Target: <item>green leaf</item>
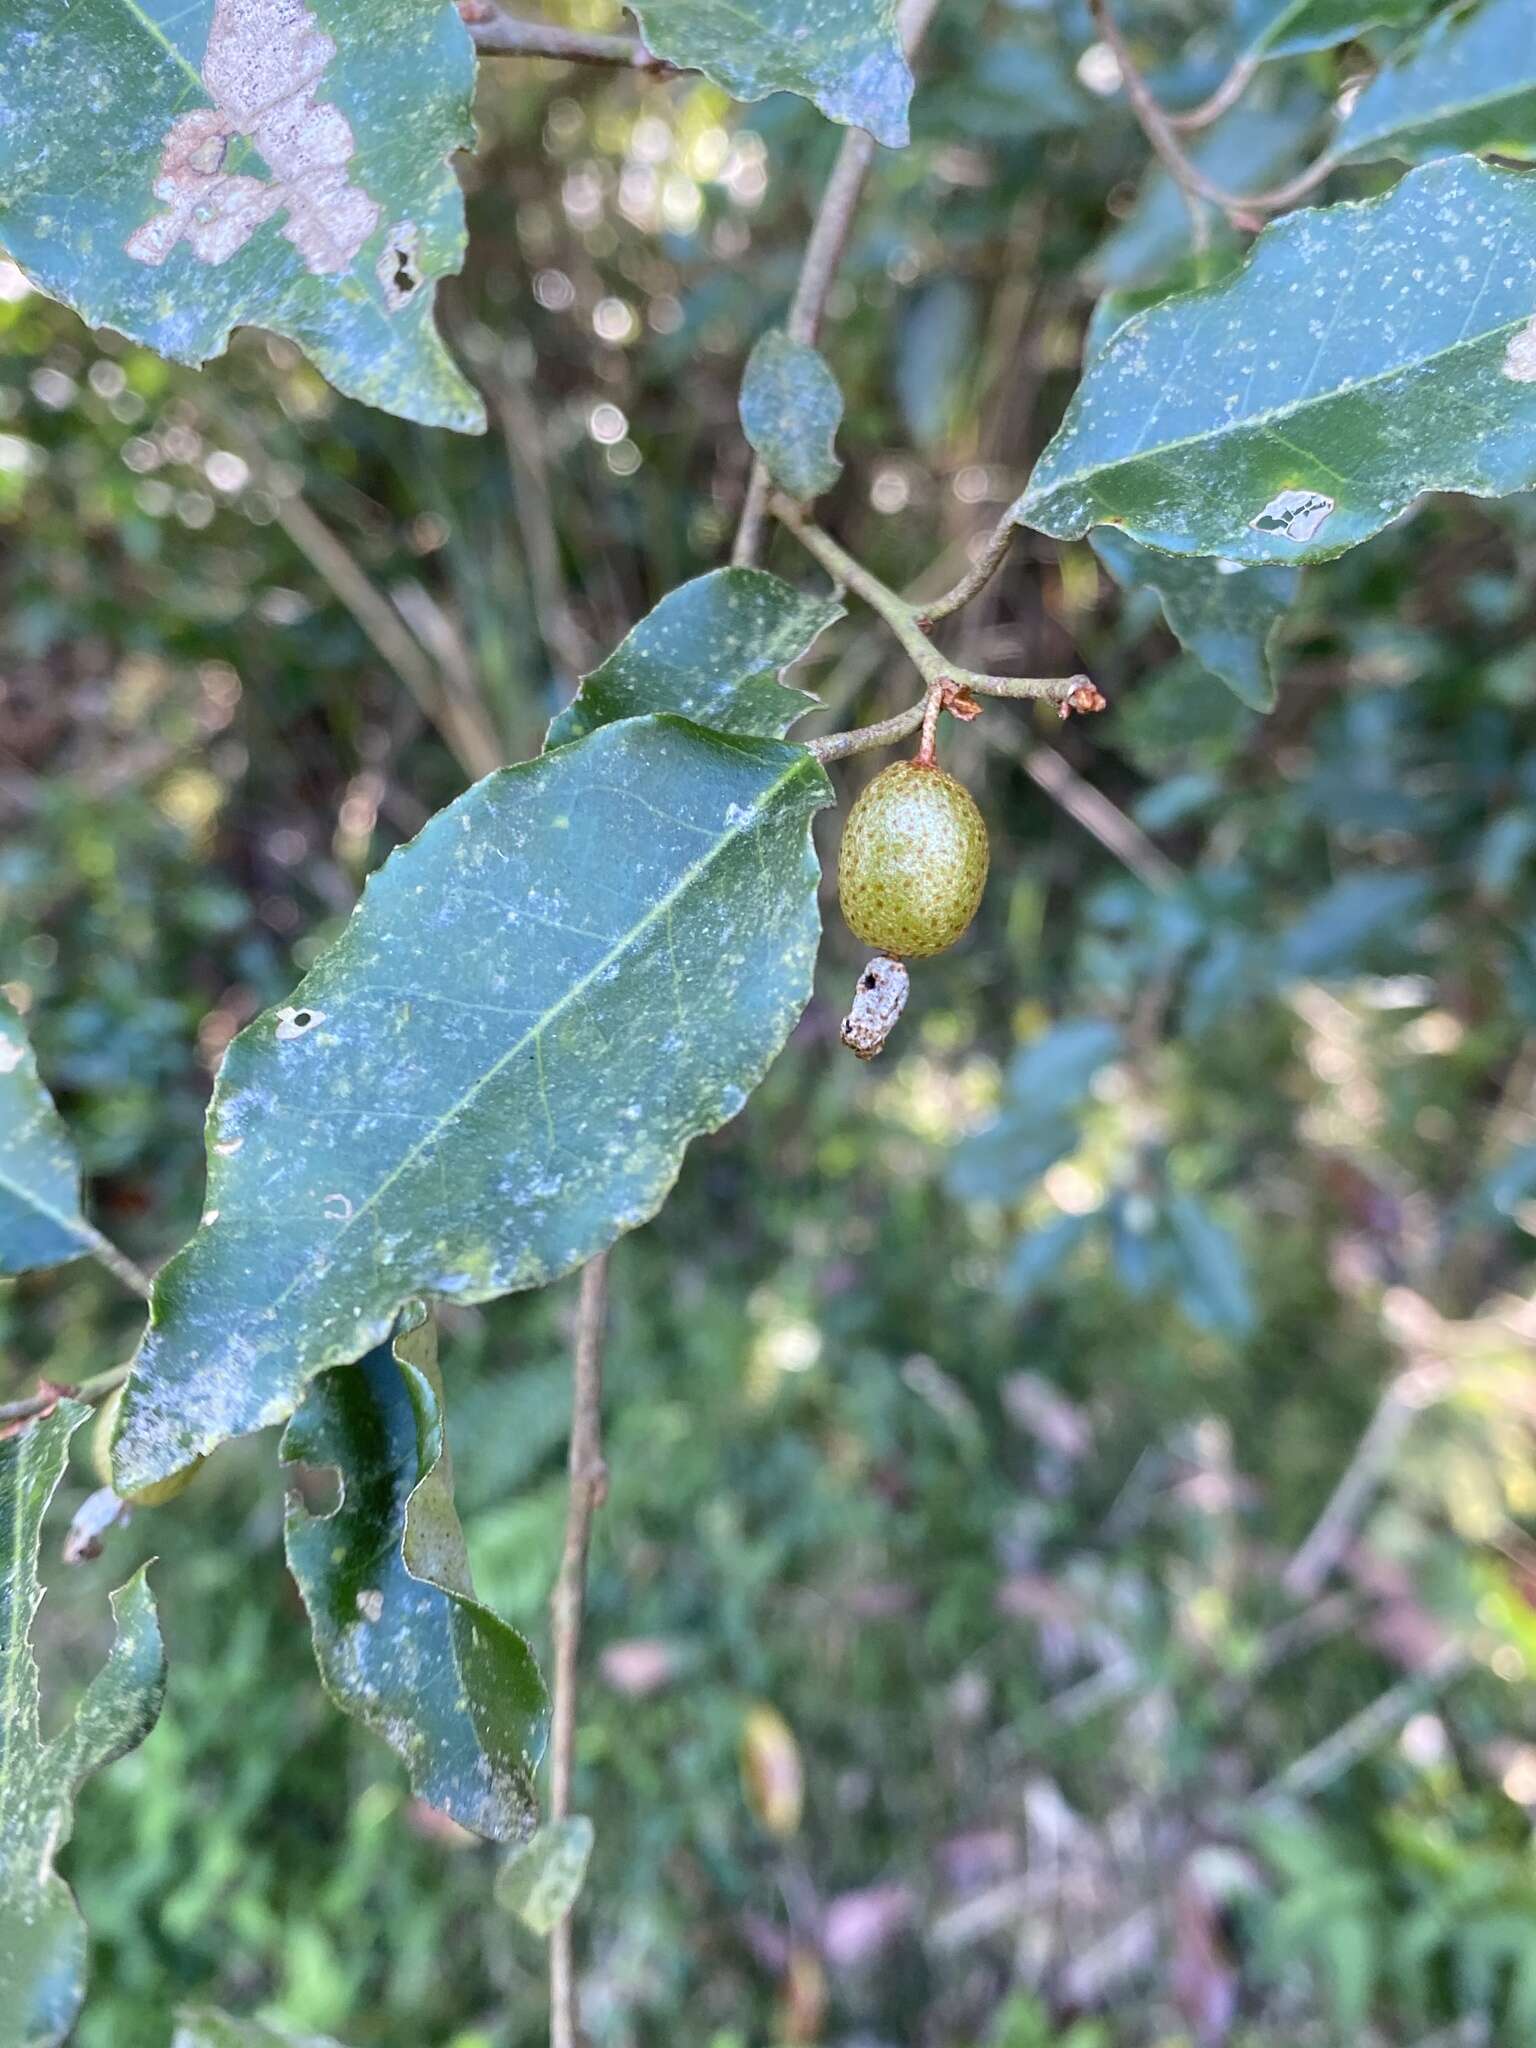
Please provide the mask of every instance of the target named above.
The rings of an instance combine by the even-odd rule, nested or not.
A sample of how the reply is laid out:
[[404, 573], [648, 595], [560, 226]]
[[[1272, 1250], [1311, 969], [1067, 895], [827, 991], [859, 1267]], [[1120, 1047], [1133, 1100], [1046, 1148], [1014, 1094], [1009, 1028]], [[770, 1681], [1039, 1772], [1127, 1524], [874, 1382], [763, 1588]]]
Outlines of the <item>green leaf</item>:
[[551, 722], [547, 744], [553, 748], [619, 719], [654, 712], [674, 712], [717, 730], [779, 739], [817, 700], [781, 684], [782, 675], [844, 611], [834, 600], [806, 595], [772, 574], [753, 568], [729, 568], [710, 572], [669, 593], [625, 638], [611, 655], [584, 679], [574, 700]]
[[426, 0], [149, 0], [72, 0], [66, 32], [58, 0], [13, 0], [0, 55], [0, 242], [31, 277], [95, 326], [109, 326], [177, 361], [197, 365], [222, 352], [235, 325], [255, 324], [293, 338], [341, 391], [420, 422], [480, 431], [484, 411], [444, 349], [431, 317], [436, 279], [461, 267], [464, 206], [448, 157], [475, 144], [470, 112], [476, 60], [455, 7]]
[[999, 1280], [999, 1292], [1017, 1310], [1029, 1306], [1048, 1283], [1057, 1278], [1074, 1252], [1100, 1220], [1097, 1210], [1082, 1214], [1060, 1214], [1044, 1225], [1020, 1236]]
[[1365, 872], [1344, 876], [1311, 905], [1279, 939], [1275, 965], [1283, 979], [1323, 975], [1357, 967], [1363, 950], [1384, 933], [1401, 931], [1421, 914], [1431, 891], [1428, 876], [1416, 871]]
[[1194, 1196], [1176, 1192], [1169, 1196], [1166, 1213], [1170, 1233], [1178, 1255], [1177, 1286], [1181, 1304], [1193, 1321], [1210, 1330], [1239, 1337], [1253, 1330], [1256, 1317], [1247, 1278], [1246, 1262], [1235, 1238]]
[[89, 1684], [71, 1720], [48, 1742], [41, 1737], [38, 1675], [30, 1643], [30, 1628], [42, 1596], [36, 1565], [44, 1515], [65, 1468], [71, 1438], [92, 1412], [84, 1404], [62, 1400], [54, 1411], [0, 1443], [0, 1987], [0, 2048], [52, 2048], [68, 2036], [82, 2001], [86, 1935], [78, 1910], [53, 1861], [71, 1833], [74, 1797], [87, 1777], [137, 1745], [155, 1723], [164, 1691], [165, 1663], [154, 1603], [142, 1569], [110, 1598], [117, 1631], [107, 1660]]
[[645, 41], [656, 54], [681, 67], [699, 69], [738, 100], [755, 101], [785, 89], [811, 100], [829, 119], [866, 129], [880, 142], [897, 148], [906, 144], [912, 79], [902, 52], [892, 0], [772, 0], [633, 0], [632, 8]]
[[774, 482], [795, 498], [808, 502], [831, 488], [842, 470], [832, 446], [843, 411], [843, 400], [832, 371], [813, 347], [793, 340], [780, 329], [764, 332], [748, 359], [739, 401], [741, 423], [747, 440], [762, 459]]
[[213, 2008], [188, 2008], [179, 2010], [171, 2048], [341, 2048], [332, 2038], [300, 2033], [261, 2021], [235, 2019]]
[[1059, 537], [1080, 537], [1091, 525], [1112, 524], [1166, 551], [1291, 564], [1335, 556], [1380, 530], [1428, 489], [1500, 496], [1536, 482], [1536, 181], [1462, 157], [1421, 166], [1378, 200], [1293, 213], [1264, 232], [1244, 268], [1217, 287], [1172, 298], [1119, 326], [1088, 370], [1063, 423], [1011, 514], [1016, 521]]
[[1239, 33], [1249, 56], [1272, 58], [1295, 55], [1352, 41], [1370, 27], [1399, 27], [1421, 19], [1433, 0], [1239, 0], [1237, 11]]
[[528, 1842], [509, 1856], [497, 1874], [495, 1893], [497, 1903], [514, 1914], [534, 1933], [544, 1938], [571, 1912], [585, 1879], [594, 1841], [593, 1822], [583, 1816], [571, 1816], [543, 1825]]
[[1122, 1031], [1109, 1019], [1091, 1016], [1066, 1019], [1051, 1025], [1020, 1048], [1010, 1064], [1007, 1083], [1009, 1095], [1022, 1106], [1040, 1114], [1059, 1111], [1079, 1103], [1087, 1094], [1101, 1066], [1118, 1056], [1124, 1046]]
[[809, 819], [831, 796], [821, 767], [801, 748], [656, 717], [623, 721], [484, 780], [433, 819], [373, 877], [349, 924], [284, 1007], [258, 1018], [228, 1048], [209, 1110], [206, 1223], [158, 1276], [149, 1328], [125, 1396], [115, 1456], [120, 1493], [173, 1473], [224, 1439], [285, 1418], [314, 1374], [384, 1343], [406, 1301], [430, 1293], [472, 1302], [548, 1282], [654, 1214], [675, 1178], [687, 1141], [734, 1116], [783, 1043], [808, 998], [819, 927]]
[[283, 1460], [337, 1470], [342, 1498], [332, 1514], [314, 1517], [293, 1499], [284, 1524], [288, 1563], [306, 1604], [323, 1682], [336, 1705], [379, 1735], [405, 1761], [416, 1795], [476, 1833], [505, 1842], [530, 1834], [538, 1816], [532, 1779], [547, 1735], [548, 1700], [531, 1648], [518, 1632], [476, 1601], [457, 1512], [444, 1429], [435, 1327], [417, 1304], [394, 1341], [375, 1349], [358, 1367], [327, 1372], [314, 1381], [283, 1436]]
[[1168, 626], [1184, 648], [1250, 708], [1262, 712], [1272, 709], [1277, 697], [1271, 652], [1277, 629], [1296, 598], [1300, 580], [1299, 571], [1278, 567], [1245, 567], [1202, 557], [1175, 556], [1142, 546], [1112, 529], [1099, 529], [1090, 536], [1092, 547], [1118, 585], [1127, 590], [1143, 586], [1155, 592]]
[[1527, 0], [1486, 0], [1471, 13], [1443, 14], [1403, 60], [1383, 68], [1362, 90], [1340, 128], [1332, 153], [1342, 160], [1359, 161], [1390, 157], [1412, 162], [1460, 150], [1527, 156], [1536, 155], [1536, 11]]
[[80, 1168], [70, 1138], [40, 1077], [22, 1020], [4, 996], [0, 994], [0, 1275], [68, 1262], [92, 1250], [96, 1236], [80, 1210]]

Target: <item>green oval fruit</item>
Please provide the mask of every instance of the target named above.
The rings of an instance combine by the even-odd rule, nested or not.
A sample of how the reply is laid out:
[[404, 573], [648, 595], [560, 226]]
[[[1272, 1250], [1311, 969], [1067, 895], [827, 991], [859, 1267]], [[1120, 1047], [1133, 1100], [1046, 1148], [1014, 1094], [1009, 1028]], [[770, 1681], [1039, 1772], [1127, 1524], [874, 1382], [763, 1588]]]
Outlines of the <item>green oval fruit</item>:
[[[112, 1486], [111, 1446], [125, 1389], [120, 1385], [100, 1405], [92, 1428], [90, 1448], [92, 1462], [98, 1479], [103, 1486]], [[166, 1504], [180, 1495], [206, 1460], [201, 1455], [190, 1465], [166, 1480], [155, 1482], [124, 1498], [131, 1507], [156, 1507]]]
[[843, 917], [854, 934], [870, 946], [897, 957], [926, 957], [951, 946], [971, 924], [984, 888], [990, 856], [984, 819], [968, 791], [944, 771], [911, 760], [891, 765], [871, 782], [850, 810], [844, 830], [839, 861], [839, 894]]

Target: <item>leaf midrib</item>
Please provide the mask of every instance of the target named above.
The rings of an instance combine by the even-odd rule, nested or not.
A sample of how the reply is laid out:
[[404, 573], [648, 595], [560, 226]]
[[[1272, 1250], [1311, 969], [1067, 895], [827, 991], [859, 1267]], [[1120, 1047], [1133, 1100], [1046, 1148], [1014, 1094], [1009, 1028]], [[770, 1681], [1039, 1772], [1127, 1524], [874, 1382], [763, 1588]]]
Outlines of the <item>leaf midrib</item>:
[[[744, 840], [760, 820], [768, 803], [811, 764], [812, 756], [793, 759], [756, 802], [738, 830], [723, 834], [703, 857], [691, 864], [667, 893], [656, 901], [580, 979], [572, 983], [535, 1023], [507, 1048], [438, 1119], [430, 1131], [417, 1141], [337, 1231], [319, 1261], [299, 1273], [272, 1301], [270, 1313], [282, 1308], [299, 1289], [324, 1275], [334, 1266], [341, 1241], [364, 1216], [370, 1214], [398, 1180], [438, 1141], [447, 1127], [461, 1117], [476, 1098], [529, 1044], [538, 1042], [547, 1026], [631, 948], [641, 935], [670, 910], [687, 890], [729, 848]], [[712, 734], [715, 739], [728, 743], [737, 736]]]
[[[1052, 480], [1039, 495], [1027, 486], [1014, 512], [1014, 523], [1026, 523], [1024, 512], [1046, 502], [1071, 486], [1088, 483], [1109, 473], [1160, 459], [1188, 447], [1222, 442], [1225, 437], [1267, 427], [1273, 422], [1288, 420], [1310, 409], [1367, 390], [1390, 379], [1419, 373], [1464, 351], [1474, 349], [1528, 326], [1536, 313], [1536, 304], [1532, 311], [1458, 340], [1445, 348], [1322, 392], [1307, 392], [1293, 402], [1121, 456]], [[1125, 322], [1095, 363], [1102, 366], [1114, 341], [1123, 335], [1130, 322]]]
[[[1340, 164], [1348, 162], [1359, 148], [1399, 137], [1408, 137], [1420, 130], [1432, 128], [1503, 101], [1536, 93], [1536, 75], [1527, 73], [1513, 84], [1416, 113], [1402, 110], [1395, 122], [1367, 133], [1351, 143], [1348, 122], [1340, 129], [1330, 152]], [[1393, 74], [1382, 73], [1384, 81]], [[1490, 148], [1492, 144], [1485, 142], [1481, 147]]]

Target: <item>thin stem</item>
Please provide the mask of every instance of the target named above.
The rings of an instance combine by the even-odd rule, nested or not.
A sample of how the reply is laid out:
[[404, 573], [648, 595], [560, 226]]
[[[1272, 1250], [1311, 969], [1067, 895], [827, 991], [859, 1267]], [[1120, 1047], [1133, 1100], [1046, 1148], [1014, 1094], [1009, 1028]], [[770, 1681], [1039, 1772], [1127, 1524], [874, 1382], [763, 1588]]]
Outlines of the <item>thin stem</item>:
[[1390, 1468], [1415, 1418], [1449, 1390], [1450, 1375], [1434, 1361], [1420, 1361], [1399, 1374], [1384, 1392], [1345, 1469], [1312, 1528], [1287, 1565], [1282, 1579], [1287, 1591], [1299, 1599], [1312, 1599], [1348, 1548], [1379, 1485]]
[[131, 1370], [131, 1360], [107, 1370], [74, 1386], [50, 1386], [31, 1395], [0, 1405], [0, 1435], [12, 1434], [15, 1427], [51, 1412], [64, 1397], [93, 1405], [104, 1399], [127, 1379]]
[[1408, 1719], [1412, 1712], [1466, 1667], [1466, 1655], [1457, 1644], [1445, 1644], [1428, 1660], [1423, 1670], [1398, 1681], [1243, 1802], [1247, 1808], [1259, 1807], [1275, 1801], [1308, 1798], [1338, 1778]]
[[941, 596], [916, 608], [923, 623], [932, 624], [950, 615], [971, 601], [988, 583], [1006, 558], [1017, 530], [1016, 523], [1006, 515], [989, 537], [973, 564], [954, 586]]
[[[845, 135], [821, 199], [802, 260], [800, 273], [785, 325], [789, 337], [811, 346], [816, 340], [830, 290], [850, 237], [855, 214], [878, 146], [866, 131], [851, 128]], [[751, 566], [760, 553], [771, 484], [764, 464], [755, 458], [732, 552], [733, 564]], [[903, 0], [898, 21], [903, 43], [909, 61], [919, 47], [939, 0]]]
[[363, 634], [404, 684], [426, 718], [437, 729], [471, 782], [502, 765], [505, 753], [482, 704], [463, 702], [445, 687], [433, 661], [390, 600], [378, 590], [347, 547], [301, 495], [272, 492], [277, 520], [285, 534], [351, 615]]
[[[1036, 678], [1002, 677], [976, 672], [958, 665], [932, 646], [919, 623], [920, 611], [869, 572], [808, 517], [803, 508], [779, 492], [770, 497], [769, 512], [790, 530], [840, 585], [856, 593], [884, 619], [929, 687], [947, 683], [979, 695], [1043, 700], [1069, 707], [1083, 692], [1098, 696], [1087, 676]], [[913, 728], [922, 724], [923, 707], [920, 703]]]
[[945, 683], [940, 682], [930, 685], [923, 709], [920, 741], [916, 758], [919, 764], [928, 767], [935, 766], [938, 721], [946, 693]]
[[1205, 100], [1192, 109], [1166, 115], [1170, 127], [1184, 133], [1197, 131], [1213, 123], [1242, 97], [1264, 60], [1262, 56], [1244, 56], [1235, 61], [1222, 81]]
[[149, 1276], [101, 1233], [88, 1225], [83, 1227], [77, 1223], [74, 1228], [82, 1236], [92, 1257], [116, 1278], [126, 1289], [145, 1301], [149, 1301], [152, 1291], [152, 1282]]
[[553, 24], [524, 20], [508, 14], [490, 0], [460, 0], [459, 10], [477, 50], [482, 55], [532, 57], [623, 68], [660, 76], [676, 75], [680, 67], [654, 55], [637, 37], [592, 33]]
[[1216, 184], [1190, 159], [1179, 139], [1173, 119], [1163, 110], [1140, 70], [1106, 0], [1088, 0], [1095, 24], [1116, 58], [1128, 100], [1151, 147], [1185, 196], [1198, 230], [1204, 223], [1196, 202], [1203, 200], [1217, 207], [1238, 226], [1249, 224], [1248, 217], [1283, 211], [1323, 181], [1336, 166], [1329, 151], [1287, 183], [1256, 194], [1236, 194]]
[[[603, 1348], [607, 1309], [607, 1253], [601, 1253], [582, 1272], [573, 1353], [573, 1396], [568, 1458], [569, 1489], [563, 1553], [551, 1602], [554, 1656], [551, 1750], [550, 1816], [557, 1820], [569, 1814], [576, 1730], [580, 1647], [592, 1519], [606, 1494], [607, 1470], [602, 1454], [601, 1419]], [[578, 2017], [571, 1925], [568, 1915], [555, 1926], [550, 1937], [551, 2048], [578, 2048]]]

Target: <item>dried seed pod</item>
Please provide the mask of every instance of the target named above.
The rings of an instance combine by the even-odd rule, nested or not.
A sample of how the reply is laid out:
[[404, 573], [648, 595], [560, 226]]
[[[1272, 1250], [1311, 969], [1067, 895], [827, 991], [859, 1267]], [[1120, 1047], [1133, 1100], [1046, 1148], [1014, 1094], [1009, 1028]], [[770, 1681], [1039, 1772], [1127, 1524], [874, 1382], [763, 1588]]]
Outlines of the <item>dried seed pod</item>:
[[839, 863], [839, 894], [843, 915], [852, 932], [866, 943], [898, 958], [926, 957], [947, 948], [963, 934], [974, 916], [985, 884], [989, 855], [985, 823], [972, 797], [960, 783], [940, 769], [914, 760], [889, 765], [863, 792], [846, 818]]

